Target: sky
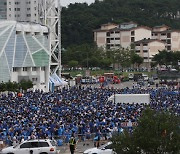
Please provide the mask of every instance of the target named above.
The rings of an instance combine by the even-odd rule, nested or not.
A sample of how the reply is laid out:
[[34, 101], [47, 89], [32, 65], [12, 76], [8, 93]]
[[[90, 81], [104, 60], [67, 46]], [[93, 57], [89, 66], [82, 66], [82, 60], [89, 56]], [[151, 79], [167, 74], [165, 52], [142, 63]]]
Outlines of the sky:
[[60, 2], [62, 6], [66, 6], [70, 4], [70, 3], [74, 3], [73, 4], [77, 2], [77, 3], [81, 3], [85, 2], [89, 4], [93, 3], [95, 0], [60, 0]]

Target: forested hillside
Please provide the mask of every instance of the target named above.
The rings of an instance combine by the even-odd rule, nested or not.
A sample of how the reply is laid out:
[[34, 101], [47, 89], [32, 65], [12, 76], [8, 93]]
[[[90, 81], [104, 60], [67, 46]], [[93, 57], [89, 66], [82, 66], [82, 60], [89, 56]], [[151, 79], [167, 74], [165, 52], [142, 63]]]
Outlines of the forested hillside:
[[89, 5], [85, 3], [81, 4], [78, 3], [69, 5], [69, 8], [62, 8], [62, 47], [65, 48], [72, 45], [79, 45], [85, 43], [93, 43], [93, 29], [99, 28], [101, 24], [104, 24], [108, 22], [119, 23], [131, 21], [137, 22], [140, 25], [144, 25], [152, 27], [153, 26], [165, 24], [175, 29], [180, 29], [180, 0], [105, 0], [102, 2], [96, 1], [92, 4], [88, 6]]

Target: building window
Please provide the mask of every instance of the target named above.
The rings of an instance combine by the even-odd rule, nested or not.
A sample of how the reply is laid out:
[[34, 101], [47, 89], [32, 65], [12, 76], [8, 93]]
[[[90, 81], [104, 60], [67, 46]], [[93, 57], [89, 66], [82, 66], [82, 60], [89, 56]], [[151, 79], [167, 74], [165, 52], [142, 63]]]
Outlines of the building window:
[[166, 36], [166, 33], [162, 33], [161, 36]]
[[17, 72], [17, 68], [15, 67], [13, 67], [13, 72]]
[[35, 16], [37, 15], [35, 14], [34, 14]]
[[27, 17], [31, 17], [31, 14], [27, 14]]
[[171, 38], [171, 33], [167, 33], [167, 38]]
[[143, 50], [144, 53], [147, 53], [149, 51], [147, 50]]
[[38, 69], [36, 67], [32, 67], [32, 71], [36, 71]]
[[131, 35], [134, 36], [135, 35], [135, 31], [131, 31]]
[[171, 44], [171, 40], [169, 38], [167, 41], [167, 44]]
[[9, 8], [9, 11], [11, 11], [11, 8]]
[[17, 11], [20, 11], [20, 8], [17, 8]]
[[32, 81], [35, 82], [37, 81], [37, 78], [32, 78]]
[[9, 14], [9, 17], [11, 17], [11, 14]]
[[114, 31], [111, 31], [111, 34], [114, 34]]
[[143, 57], [144, 59], [148, 59], [148, 57]]
[[106, 36], [110, 36], [110, 32], [108, 32], [107, 31]]
[[23, 67], [23, 71], [27, 71], [27, 67]]
[[45, 71], [45, 67], [41, 67], [41, 71]]
[[134, 42], [135, 40], [135, 38], [133, 37], [131, 37], [131, 42]]
[[110, 45], [105, 46], [108, 48], [106, 49], [110, 49]]
[[171, 50], [171, 46], [167, 46], [167, 50]]
[[27, 8], [28, 12], [30, 9], [31, 8]]
[[136, 53], [140, 53], [140, 50], [136, 50]]
[[111, 40], [114, 40], [114, 38], [111, 38]]
[[147, 44], [143, 44], [143, 46], [147, 46]]
[[11, 5], [11, 2], [9, 2], [9, 5]]
[[118, 32], [120, 31], [115, 31], [116, 34], [120, 33]]
[[36, 10], [36, 7], [34, 7], [34, 10]]
[[140, 44], [136, 44], [136, 46], [140, 46]]
[[110, 38], [107, 38], [107, 43], [110, 43]]
[[120, 38], [115, 38], [115, 40], [120, 40]]

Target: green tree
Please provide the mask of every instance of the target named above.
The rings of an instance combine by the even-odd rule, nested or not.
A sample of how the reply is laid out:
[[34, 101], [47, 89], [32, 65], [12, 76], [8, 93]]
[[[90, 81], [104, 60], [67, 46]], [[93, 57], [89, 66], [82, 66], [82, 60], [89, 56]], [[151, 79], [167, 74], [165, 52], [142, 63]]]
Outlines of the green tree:
[[135, 53], [133, 54], [132, 54], [131, 58], [131, 62], [133, 65], [134, 67], [134, 65], [138, 67], [139, 69], [139, 67], [143, 62], [143, 58], [138, 55]]
[[131, 51], [127, 48], [125, 49], [121, 47], [119, 49], [115, 50], [115, 61], [118, 65], [119, 68], [121, 65], [122, 68], [129, 67], [131, 64]]
[[180, 151], [180, 126], [180, 120], [179, 116], [176, 116], [171, 113], [167, 112], [151, 110], [152, 109], [146, 109], [143, 113], [141, 117], [138, 122], [138, 126], [135, 129], [132, 134], [127, 133], [126, 131], [123, 133], [119, 135], [114, 136], [112, 139], [113, 145], [118, 154], [123, 153], [142, 153], [142, 150], [144, 153], [151, 154], [158, 154], [167, 153], [178, 154]]
[[163, 51], [159, 51], [159, 53], [154, 56], [153, 61], [157, 62], [155, 63], [161, 65], [165, 65], [167, 67], [169, 65], [177, 66], [178, 62], [178, 61], [180, 58], [180, 51], [173, 51], [161, 50]]
[[74, 68], [78, 66], [78, 61], [72, 60], [68, 62], [68, 65], [69, 67], [74, 69]]
[[19, 86], [21, 89], [27, 91], [25, 90], [29, 89], [33, 87], [33, 85], [32, 81], [28, 80], [29, 81], [23, 80], [21, 80], [19, 84]]

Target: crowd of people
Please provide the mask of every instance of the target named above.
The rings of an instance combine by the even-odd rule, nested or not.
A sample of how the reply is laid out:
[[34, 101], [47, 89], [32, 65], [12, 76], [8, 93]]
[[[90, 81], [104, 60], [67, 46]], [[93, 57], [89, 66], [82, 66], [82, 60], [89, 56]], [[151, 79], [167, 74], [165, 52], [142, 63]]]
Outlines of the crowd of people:
[[[178, 116], [180, 115], [180, 94], [179, 89], [169, 88], [140, 88], [138, 87], [118, 89], [110, 88], [82, 87], [63, 88], [55, 92], [50, 92], [46, 93], [38, 90], [34, 92], [30, 91], [24, 93], [20, 96], [12, 93], [4, 94], [0, 94], [0, 140], [3, 140], [6, 144], [11, 145], [28, 139], [45, 138], [63, 138], [67, 144], [72, 133], [79, 135], [79, 139], [82, 139], [82, 136], [89, 139], [92, 134], [98, 134], [106, 138], [110, 132], [118, 132], [122, 130], [121, 123], [124, 122], [137, 122], [143, 110], [148, 106], [153, 109], [158, 110], [167, 110]], [[109, 97], [115, 93], [124, 94], [144, 94], [149, 93], [151, 98], [150, 104], [126, 104], [122, 102], [114, 103], [108, 100]]]

